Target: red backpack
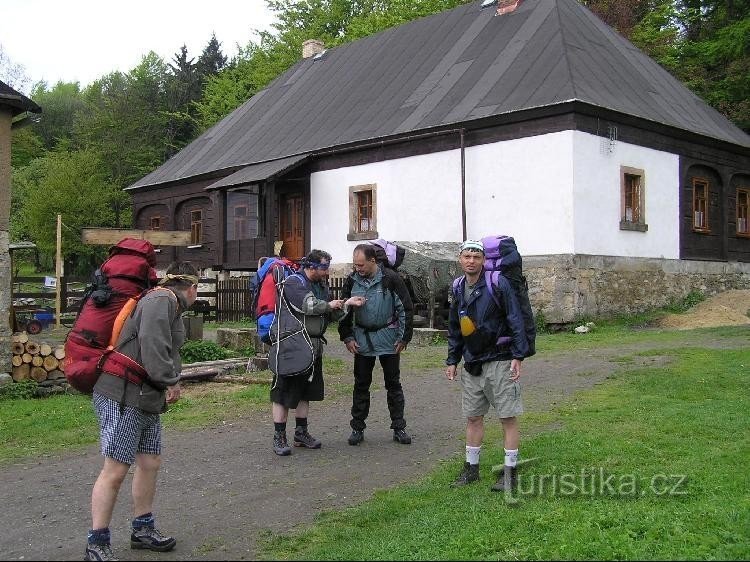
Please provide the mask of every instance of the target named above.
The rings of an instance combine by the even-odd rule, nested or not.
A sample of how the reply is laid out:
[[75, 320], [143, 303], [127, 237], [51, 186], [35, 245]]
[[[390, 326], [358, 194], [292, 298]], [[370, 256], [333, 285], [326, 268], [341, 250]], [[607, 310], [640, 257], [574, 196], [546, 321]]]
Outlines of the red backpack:
[[66, 338], [63, 368], [69, 384], [81, 392], [91, 393], [99, 375], [103, 370], [138, 384], [147, 376], [144, 370], [137, 362], [114, 349], [120, 331], [128, 314], [119, 315], [124, 308], [129, 313], [143, 294], [156, 283], [156, 255], [152, 244], [145, 240], [125, 238], [110, 249], [109, 257], [94, 274], [92, 284], [87, 288], [82, 306], [72, 329]]

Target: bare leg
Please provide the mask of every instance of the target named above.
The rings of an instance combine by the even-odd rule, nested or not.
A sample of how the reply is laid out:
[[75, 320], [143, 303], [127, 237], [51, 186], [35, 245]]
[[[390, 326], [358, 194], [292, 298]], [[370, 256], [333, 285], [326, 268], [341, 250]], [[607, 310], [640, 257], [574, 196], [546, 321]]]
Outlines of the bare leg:
[[273, 419], [274, 423], [286, 423], [289, 409], [280, 404], [273, 402], [272, 405], [272, 411]]
[[132, 489], [134, 518], [153, 511], [153, 502], [155, 494], [157, 474], [161, 464], [161, 457], [158, 455], [144, 454], [136, 454], [136, 464], [132, 484]]
[[483, 416], [472, 416], [467, 418], [466, 439], [467, 446], [478, 447], [482, 445], [484, 433]]
[[92, 526], [93, 529], [103, 529], [109, 527], [111, 520], [114, 507], [120, 488], [130, 467], [111, 458], [105, 457], [104, 465], [93, 487], [91, 500]]
[[307, 418], [309, 411], [309, 401], [300, 401], [297, 406], [295, 410], [295, 416], [299, 418]]
[[510, 418], [502, 418], [501, 420], [504, 436], [504, 448], [510, 450], [518, 449], [520, 444], [520, 433], [518, 421], [516, 417], [512, 417]]

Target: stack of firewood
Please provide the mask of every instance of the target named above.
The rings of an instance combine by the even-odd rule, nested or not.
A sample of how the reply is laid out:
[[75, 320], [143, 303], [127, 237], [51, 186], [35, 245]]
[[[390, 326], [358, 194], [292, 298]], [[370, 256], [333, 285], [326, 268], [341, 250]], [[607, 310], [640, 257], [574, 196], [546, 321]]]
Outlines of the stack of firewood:
[[62, 360], [66, 356], [63, 345], [53, 347], [46, 343], [41, 343], [30, 340], [26, 331], [12, 336], [12, 370], [11, 375], [14, 381], [19, 382], [25, 380], [32, 379], [40, 383], [47, 380], [65, 382], [65, 377], [62, 367]]

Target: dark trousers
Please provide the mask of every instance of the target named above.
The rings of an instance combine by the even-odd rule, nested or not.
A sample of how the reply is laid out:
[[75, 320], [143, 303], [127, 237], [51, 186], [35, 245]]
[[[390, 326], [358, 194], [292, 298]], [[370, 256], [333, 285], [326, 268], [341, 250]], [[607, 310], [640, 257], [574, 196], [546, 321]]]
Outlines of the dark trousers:
[[[366, 426], [365, 421], [369, 414], [370, 402], [370, 388], [376, 357], [354, 354], [354, 378], [353, 401], [351, 411], [352, 419], [350, 423], [353, 430], [364, 430]], [[404, 418], [404, 409], [405, 401], [402, 386], [400, 382], [400, 354], [390, 354], [378, 356], [384, 375], [384, 380], [387, 393], [387, 401], [391, 419], [391, 429], [403, 429], [406, 425]]]

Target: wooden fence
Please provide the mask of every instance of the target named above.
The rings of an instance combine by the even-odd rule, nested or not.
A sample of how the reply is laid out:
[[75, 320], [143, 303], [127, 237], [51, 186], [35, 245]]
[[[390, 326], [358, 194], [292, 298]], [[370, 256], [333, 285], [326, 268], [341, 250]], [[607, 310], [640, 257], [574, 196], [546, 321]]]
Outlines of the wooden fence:
[[216, 292], [216, 313], [218, 322], [236, 322], [250, 319], [254, 316], [250, 310], [251, 300], [250, 278], [246, 276], [244, 277], [233, 277], [218, 282]]
[[[253, 319], [253, 314], [250, 310], [251, 300], [250, 277], [242, 276], [218, 281], [214, 278], [200, 278], [198, 298], [191, 310], [195, 313], [203, 316], [204, 321], [237, 322]], [[55, 287], [44, 287], [43, 280], [38, 277], [15, 277], [12, 283], [12, 299], [14, 311], [25, 313], [42, 309], [54, 312], [56, 292]], [[61, 281], [61, 312], [68, 315], [64, 324], [70, 325], [79, 310], [82, 298], [89, 281], [83, 278], [63, 277]], [[339, 299], [345, 278], [329, 278], [330, 299]]]

